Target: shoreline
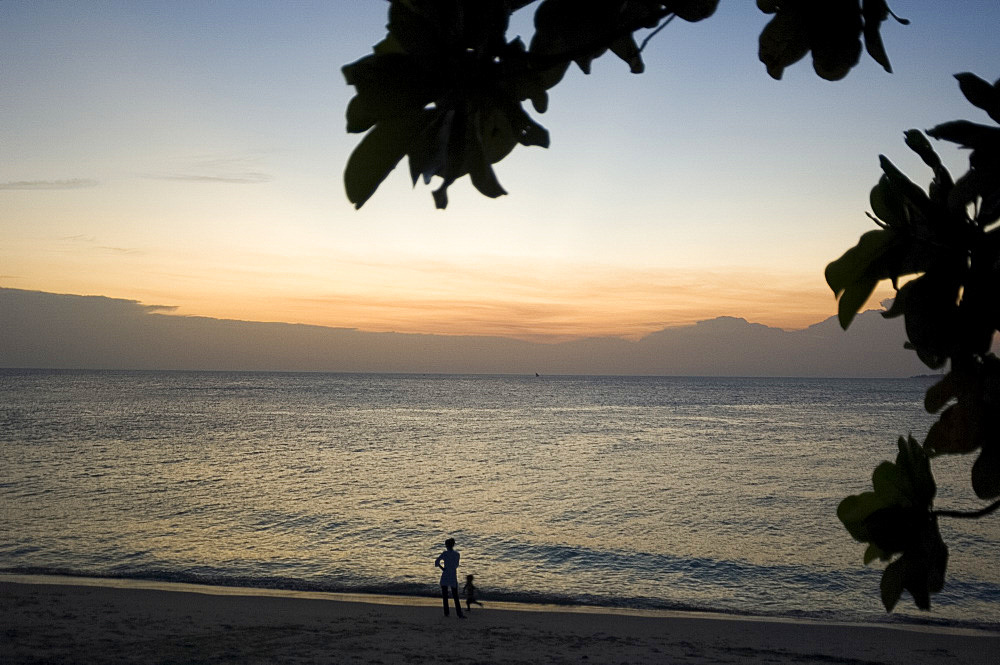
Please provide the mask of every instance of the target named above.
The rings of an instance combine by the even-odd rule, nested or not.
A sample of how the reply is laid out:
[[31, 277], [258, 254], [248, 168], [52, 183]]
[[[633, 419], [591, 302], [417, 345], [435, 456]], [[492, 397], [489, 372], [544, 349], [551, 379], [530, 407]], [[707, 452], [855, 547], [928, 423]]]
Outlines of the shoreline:
[[659, 662], [700, 664], [757, 662], [780, 663], [825, 662], [855, 665], [877, 663], [990, 662], [1000, 642], [1000, 634], [985, 630], [916, 624], [863, 624], [692, 612], [493, 603], [473, 610], [465, 621], [442, 617], [440, 599], [211, 586], [143, 581], [0, 575], [0, 611], [5, 629], [0, 634], [0, 649], [8, 663], [65, 662], [329, 662], [388, 663], [399, 662], [586, 663]]
[[[504, 600], [488, 600], [488, 606], [494, 610], [528, 612], [544, 612], [628, 616], [665, 619], [686, 618], [726, 621], [744, 621], [852, 627], [870, 627], [897, 630], [973, 636], [1000, 636], [1000, 625], [967, 623], [963, 625], [949, 624], [946, 620], [929, 617], [925, 620], [912, 620], [908, 617], [881, 621], [873, 621], [773, 614], [753, 614], [707, 608], [644, 608], [565, 603], [529, 602]], [[34, 585], [97, 587], [190, 593], [221, 596], [286, 598], [411, 607], [440, 607], [440, 597], [428, 595], [294, 589], [172, 581], [141, 578], [60, 574], [0, 572], [0, 584], [7, 583]]]
[[[597, 614], [661, 618], [686, 618], [864, 627], [868, 626], [888, 629], [963, 635], [1000, 635], [1000, 624], [971, 620], [958, 623], [931, 615], [926, 618], [885, 614], [883, 620], [788, 614], [752, 614], [735, 610], [693, 607], [638, 607], [562, 602], [503, 600], [488, 601], [491, 609], [527, 612], [565, 612], [573, 614]], [[211, 595], [292, 598], [415, 607], [440, 607], [441, 600], [437, 595], [370, 591], [342, 591], [233, 584], [215, 584], [210, 582], [165, 580], [152, 578], [87, 575], [54, 572], [46, 573], [0, 571], [0, 583], [37, 584], [173, 591]]]

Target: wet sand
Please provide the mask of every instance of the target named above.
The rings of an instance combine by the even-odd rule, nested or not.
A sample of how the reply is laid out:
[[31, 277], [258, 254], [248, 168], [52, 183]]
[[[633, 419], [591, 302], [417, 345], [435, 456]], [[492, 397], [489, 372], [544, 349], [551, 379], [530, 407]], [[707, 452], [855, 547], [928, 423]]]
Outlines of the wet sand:
[[839, 663], [848, 664], [995, 663], [1000, 646], [1000, 633], [961, 629], [792, 621], [696, 613], [633, 612], [491, 603], [484, 609], [474, 608], [466, 620], [443, 616], [439, 599], [268, 591], [126, 581], [0, 575], [0, 662], [7, 664], [36, 663], [452, 663], [576, 663], [599, 664], [648, 663], [695, 664], [726, 663]]

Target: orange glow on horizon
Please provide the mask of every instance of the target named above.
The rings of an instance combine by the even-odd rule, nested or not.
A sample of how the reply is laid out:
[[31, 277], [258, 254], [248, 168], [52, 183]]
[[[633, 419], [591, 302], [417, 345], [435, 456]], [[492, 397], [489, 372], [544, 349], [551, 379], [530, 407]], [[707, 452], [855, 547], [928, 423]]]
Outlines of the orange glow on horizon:
[[[112, 284], [70, 284], [60, 279], [33, 286], [39, 290], [130, 299], [172, 315], [352, 328], [363, 331], [508, 337], [541, 342], [554, 342], [591, 337], [620, 337], [634, 340], [664, 328], [682, 326], [726, 315], [782, 329], [802, 329], [836, 315], [836, 301], [820, 278], [808, 284], [798, 276], [716, 271], [636, 271], [578, 266], [543, 278], [518, 276], [516, 270], [469, 271], [422, 279], [411, 273], [408, 288], [379, 286], [368, 292], [361, 283], [331, 284], [328, 292], [317, 291], [318, 279], [306, 288], [295, 280], [288, 284], [279, 279], [240, 283], [239, 279], [206, 280], [200, 288], [169, 292], [158, 284], [144, 284], [135, 279], [130, 289], [113, 288]], [[876, 291], [868, 305], [870, 309], [892, 293], [887, 284]], [[28, 288], [10, 282], [9, 287]]]

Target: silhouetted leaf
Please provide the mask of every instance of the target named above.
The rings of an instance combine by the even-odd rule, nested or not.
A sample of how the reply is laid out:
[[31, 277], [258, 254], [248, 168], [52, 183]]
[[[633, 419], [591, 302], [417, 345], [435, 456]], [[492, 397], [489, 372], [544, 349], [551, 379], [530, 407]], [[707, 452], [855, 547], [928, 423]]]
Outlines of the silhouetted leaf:
[[[944, 587], [945, 575], [948, 557], [948, 549], [940, 535], [936, 516], [930, 520], [930, 524], [923, 530], [921, 546], [921, 553], [926, 555], [926, 570], [922, 572], [926, 581], [926, 589], [932, 593], [939, 593]], [[925, 609], [929, 609], [930, 604], [929, 597]]]
[[437, 25], [419, 13], [417, 8], [412, 2], [390, 2], [388, 13], [388, 23], [386, 27], [394, 40], [404, 52], [415, 54], [432, 54], [437, 55], [446, 42], [441, 33], [448, 29], [445, 25]]
[[381, 121], [366, 135], [352, 153], [345, 168], [344, 181], [348, 199], [358, 209], [366, 202], [406, 153], [419, 128], [424, 116], [415, 116], [407, 118], [392, 118]]
[[[915, 212], [919, 212], [926, 217], [933, 214], [929, 197], [920, 187], [915, 184], [906, 176], [884, 155], [880, 155], [879, 158], [881, 167], [887, 179], [888, 186]], [[910, 222], [914, 221], [911, 216]]]
[[385, 39], [373, 46], [373, 54], [380, 55], [403, 54], [406, 52], [405, 51], [397, 39], [393, 35], [388, 34]]
[[992, 85], [986, 81], [971, 73], [966, 72], [954, 75], [959, 82], [961, 90], [970, 103], [985, 111], [995, 121], [1000, 123], [1000, 89], [996, 85]]
[[894, 234], [888, 230], [875, 230], [863, 234], [856, 245], [826, 267], [825, 274], [826, 281], [838, 299], [838, 316], [841, 326], [846, 330], [857, 313], [871, 295], [881, 276], [872, 268], [887, 252], [894, 238]]
[[417, 113], [433, 99], [434, 93], [407, 55], [390, 54], [381, 56], [371, 55], [343, 67], [342, 71], [348, 84], [356, 87], [358, 93], [350, 101], [346, 112], [348, 132], [358, 133], [366, 131], [381, 119], [412, 115]]
[[872, 474], [873, 491], [847, 497], [838, 505], [837, 516], [856, 540], [873, 543], [886, 555], [903, 551], [912, 538], [915, 529], [919, 529], [929, 512], [936, 490], [927, 455], [914, 438], [905, 439], [901, 437], [898, 444], [899, 450], [895, 462], [881, 462]]
[[949, 193], [947, 205], [950, 211], [961, 212], [965, 210], [967, 205], [976, 201], [980, 197], [984, 187], [988, 185], [989, 179], [988, 175], [976, 170], [970, 170], [957, 179], [954, 186]]
[[857, 1], [834, 0], [782, 2], [775, 0], [758, 0], [757, 5], [765, 13], [774, 15], [760, 35], [758, 56], [774, 79], [781, 79], [784, 68], [799, 60], [811, 50], [814, 70], [819, 76], [828, 80], [840, 80], [858, 63], [862, 50], [861, 38], [863, 33], [868, 53], [887, 70], [891, 71], [880, 33], [881, 24], [890, 13], [883, 0], [864, 0], [861, 7]]
[[930, 594], [939, 592], [942, 588], [948, 555], [947, 548], [941, 540], [936, 524], [931, 524], [921, 534], [922, 542], [889, 565], [884, 572], [880, 586], [882, 599], [887, 612], [891, 612], [898, 601], [903, 590], [909, 591], [919, 609], [928, 610], [930, 607]]
[[887, 612], [891, 612], [897, 603], [901, 595], [904, 588], [904, 573], [905, 563], [901, 560], [896, 560], [888, 565], [883, 572], [880, 584], [881, 598], [884, 606]]
[[435, 203], [435, 207], [438, 209], [445, 209], [448, 203], [447, 192], [447, 188], [450, 183], [444, 183], [439, 188], [432, 191], [432, 196]]
[[870, 542], [871, 538], [866, 521], [867, 517], [886, 505], [885, 500], [874, 492], [865, 492], [860, 494], [848, 496], [839, 503], [837, 510], [837, 516], [854, 539], [863, 542]]
[[941, 167], [941, 160], [925, 137], [919, 130], [913, 129], [904, 132], [905, 144], [920, 156], [923, 161], [935, 171]]
[[906, 284], [907, 290], [905, 301], [905, 326], [908, 338], [915, 347], [919, 357], [926, 364], [933, 369], [942, 367], [950, 354], [955, 348], [956, 343], [954, 327], [941, 325], [942, 321], [954, 320], [958, 313], [958, 299], [959, 284], [936, 273], [927, 273]]
[[953, 373], [949, 372], [943, 378], [928, 389], [926, 393], [924, 402], [925, 408], [928, 413], [935, 413], [947, 405], [948, 402], [957, 397], [958, 391], [957, 381]]
[[918, 608], [926, 610], [930, 608], [930, 594], [939, 592], [943, 586], [948, 557], [948, 550], [941, 539], [936, 520], [930, 520], [920, 532], [919, 537], [912, 548], [908, 550], [897, 562], [902, 573], [903, 586], [912, 596]]
[[644, 66], [638, 46], [631, 34], [617, 39], [610, 44], [610, 50], [629, 65], [631, 73], [639, 74], [644, 71]]
[[900, 437], [897, 445], [900, 451], [897, 455], [897, 465], [901, 465], [905, 469], [904, 474], [910, 481], [909, 491], [910, 497], [916, 506], [925, 506], [929, 508], [932, 503], [936, 493], [936, 484], [931, 470], [929, 458], [918, 442], [912, 436], [905, 439]]
[[814, 28], [810, 31], [810, 37], [814, 71], [822, 78], [833, 81], [840, 80], [859, 62], [862, 49], [861, 36], [863, 24], [856, 2], [807, 3], [813, 13], [812, 23]]
[[534, 15], [535, 32], [528, 50], [533, 54], [564, 57], [575, 62], [583, 72], [589, 74], [591, 61], [607, 51], [609, 42], [621, 35], [616, 33], [620, 9], [618, 3], [598, 0], [588, 3], [582, 12], [578, 0], [543, 0]]
[[888, 8], [885, 0], [862, 0], [862, 12], [864, 20], [864, 37], [866, 49], [870, 56], [884, 68], [886, 72], [891, 73], [892, 69], [880, 34], [881, 23], [886, 20], [888, 13]]
[[979, 498], [986, 500], [994, 499], [1000, 496], [1000, 442], [995, 440], [988, 446], [984, 445], [982, 450], [972, 469], [972, 487]]
[[940, 124], [925, 132], [934, 138], [953, 142], [967, 148], [993, 150], [1000, 149], [1000, 128], [991, 127], [963, 120], [957, 120]]
[[508, 116], [504, 109], [496, 108], [490, 108], [484, 110], [476, 115], [476, 131], [482, 142], [482, 151], [487, 162], [491, 164], [501, 160], [518, 144], [519, 132], [516, 133]]
[[810, 42], [803, 14], [796, 4], [786, 10], [776, 13], [759, 36], [758, 57], [765, 66], [769, 75], [779, 81], [785, 68], [799, 61], [809, 52]]
[[491, 166], [485, 161], [474, 163], [470, 171], [470, 177], [473, 184], [480, 193], [491, 198], [495, 198], [507, 194], [497, 179]]
[[935, 177], [930, 189], [930, 199], [946, 203], [951, 189], [954, 184], [950, 174], [945, 167], [925, 136], [919, 130], [911, 129], [904, 133], [905, 141], [908, 147], [918, 154], [921, 158], [934, 172]]
[[896, 554], [902, 554], [885, 568], [880, 585], [883, 603], [887, 611], [894, 609], [904, 589], [909, 591], [918, 607], [926, 609], [930, 602], [930, 594], [942, 588], [947, 561], [947, 548], [941, 539], [936, 519], [930, 512], [936, 490], [927, 455], [913, 437], [899, 439], [896, 462], [882, 462], [873, 473], [873, 491], [845, 498], [838, 507], [837, 516], [856, 540], [870, 543], [864, 554], [865, 564], [877, 559], [888, 561]]
[[870, 277], [863, 277], [858, 280], [843, 290], [838, 301], [838, 319], [841, 326], [844, 330], [848, 328], [853, 319], [869, 299], [877, 286], [878, 280]]
[[884, 552], [889, 553], [903, 552], [909, 547], [922, 522], [926, 517], [926, 511], [897, 505], [891, 505], [873, 512], [864, 520], [869, 536], [869, 540]]
[[910, 282], [897, 289], [896, 294], [889, 308], [881, 313], [882, 317], [888, 319], [904, 315], [906, 307], [906, 300], [908, 293]]
[[969, 453], [979, 447], [980, 424], [977, 414], [964, 403], [960, 402], [946, 408], [939, 418], [930, 428], [924, 443], [925, 447], [932, 453], [957, 454]]
[[[486, 153], [484, 135], [487, 130], [483, 125], [482, 117], [478, 114], [475, 118], [476, 126], [472, 131], [466, 131], [466, 144], [464, 152], [470, 178], [474, 187], [482, 194], [493, 199], [506, 194], [496, 177]], [[499, 128], [501, 123], [497, 122], [491, 125], [494, 129]], [[495, 114], [492, 119], [498, 120]], [[501, 138], [496, 140], [501, 141], [506, 140]]]
[[466, 114], [455, 111], [450, 119], [451, 123], [445, 154], [444, 164], [437, 174], [442, 178], [443, 182], [432, 194], [436, 208], [443, 209], [447, 207], [448, 200], [447, 193], [448, 187], [459, 178], [469, 173], [470, 163], [480, 155], [474, 155], [470, 153], [471, 144], [468, 134], [468, 123], [469, 119]]
[[508, 42], [504, 50], [504, 58], [500, 78], [500, 87], [509, 93], [510, 98], [517, 101], [530, 100], [537, 113], [544, 113], [548, 106], [548, 95], [546, 91], [560, 80], [568, 67], [568, 62], [561, 67], [550, 68], [539, 71], [533, 64], [520, 37]]
[[409, 163], [411, 179], [414, 184], [422, 177], [425, 184], [429, 183], [432, 177], [442, 171], [445, 165], [448, 141], [454, 111], [434, 113], [433, 119], [425, 124], [423, 128], [410, 145], [409, 156]]
[[909, 504], [907, 489], [908, 485], [903, 474], [903, 470], [899, 464], [885, 461], [879, 464], [874, 471], [872, 477], [872, 484], [876, 495], [880, 496], [886, 505], [897, 504]]
[[696, 22], [709, 17], [714, 13], [718, 5], [718, 0], [674, 0], [666, 2], [668, 9], [684, 20], [691, 22]]
[[549, 147], [549, 135], [547, 130], [536, 122], [518, 105], [511, 105], [504, 108], [519, 143], [526, 146], [539, 146], [545, 148]]
[[887, 176], [883, 175], [876, 186], [872, 189], [869, 197], [872, 211], [877, 217], [888, 225], [894, 227], [902, 227], [908, 222], [904, 202], [890, 187]]

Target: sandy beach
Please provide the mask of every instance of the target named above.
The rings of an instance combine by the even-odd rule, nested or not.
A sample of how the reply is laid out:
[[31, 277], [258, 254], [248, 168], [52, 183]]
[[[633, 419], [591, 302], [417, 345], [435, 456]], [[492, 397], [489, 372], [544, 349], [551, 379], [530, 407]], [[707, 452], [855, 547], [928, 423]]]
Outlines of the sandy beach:
[[0, 580], [0, 654], [4, 663], [454, 663], [840, 663], [851, 664], [874, 663], [995, 663], [1000, 634], [973, 630], [788, 621], [692, 613], [662, 614], [488, 604], [485, 609], [474, 608], [466, 620], [444, 617], [436, 598], [404, 598], [250, 590], [122, 581], [3, 576]]

